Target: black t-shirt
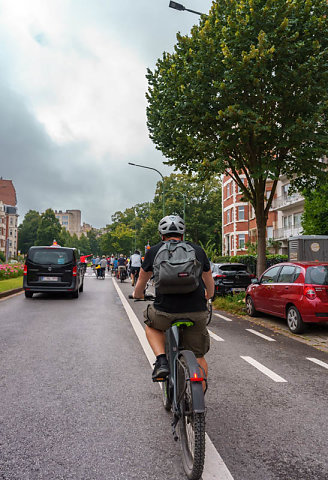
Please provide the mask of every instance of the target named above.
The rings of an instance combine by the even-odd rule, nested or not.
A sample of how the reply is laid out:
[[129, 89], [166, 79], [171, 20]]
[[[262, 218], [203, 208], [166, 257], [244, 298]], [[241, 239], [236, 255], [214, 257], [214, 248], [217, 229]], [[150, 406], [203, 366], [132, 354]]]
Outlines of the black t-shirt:
[[[155, 296], [154, 307], [159, 310], [169, 313], [181, 313], [202, 311], [206, 310], [206, 306], [207, 302], [205, 297], [204, 288], [204, 284], [200, 276], [200, 282], [198, 288], [192, 292], [184, 294], [160, 294], [155, 290]], [[142, 264], [142, 269], [146, 272], [153, 271], [153, 262], [158, 251], [164, 242], [160, 242], [148, 250], [145, 256], [144, 261]], [[201, 247], [190, 242], [186, 242], [195, 249], [197, 260], [202, 264], [202, 271], [206, 272], [210, 270], [210, 264], [205, 252]]]

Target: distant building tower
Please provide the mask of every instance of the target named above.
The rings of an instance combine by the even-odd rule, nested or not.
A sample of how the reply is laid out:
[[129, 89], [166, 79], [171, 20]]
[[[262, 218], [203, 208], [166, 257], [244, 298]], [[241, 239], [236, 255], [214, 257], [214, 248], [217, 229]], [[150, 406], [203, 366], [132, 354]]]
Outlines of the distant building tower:
[[81, 223], [81, 210], [69, 210], [65, 211], [59, 210], [60, 211], [55, 210], [55, 215], [58, 220], [63, 227], [72, 235], [76, 234], [79, 238], [82, 234]]
[[1, 176], [0, 181], [0, 249], [5, 255], [7, 259], [17, 256], [18, 238], [18, 222], [17, 203], [16, 192], [12, 180], [4, 180]]

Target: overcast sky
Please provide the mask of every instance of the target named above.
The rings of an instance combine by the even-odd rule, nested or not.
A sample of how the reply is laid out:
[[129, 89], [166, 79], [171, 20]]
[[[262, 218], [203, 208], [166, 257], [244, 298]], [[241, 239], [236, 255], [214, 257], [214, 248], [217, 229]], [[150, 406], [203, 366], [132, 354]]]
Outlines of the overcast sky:
[[[127, 162], [139, 163], [156, 168], [166, 175], [174, 170], [162, 164], [164, 159], [149, 139], [146, 123], [146, 98], [147, 82], [145, 76], [147, 67], [154, 68], [156, 60], [166, 51], [171, 52], [176, 41], [176, 32], [189, 33], [193, 24], [198, 23], [200, 17], [188, 12], [181, 12], [168, 7], [168, 0], [0, 0], [0, 65], [1, 69], [0, 88], [0, 175], [5, 179], [12, 179], [17, 193], [20, 222], [28, 210], [33, 209], [43, 212], [46, 208], [61, 209], [81, 209], [83, 221], [99, 228], [110, 222], [112, 214], [138, 203], [152, 200], [159, 175], [155, 172], [131, 166]], [[188, 8], [208, 13], [212, 0], [180, 0]]]

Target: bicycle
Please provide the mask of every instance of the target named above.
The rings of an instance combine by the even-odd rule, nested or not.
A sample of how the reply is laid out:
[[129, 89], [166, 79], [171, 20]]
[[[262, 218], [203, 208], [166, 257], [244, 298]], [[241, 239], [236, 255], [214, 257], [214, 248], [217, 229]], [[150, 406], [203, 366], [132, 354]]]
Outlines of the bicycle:
[[127, 272], [126, 268], [122, 268], [120, 269], [119, 270], [119, 278], [121, 283], [125, 282], [124, 281], [127, 277]]
[[[192, 326], [194, 322], [184, 319], [173, 321], [171, 326], [166, 332], [166, 353], [170, 370], [168, 377], [156, 380], [162, 382], [162, 392], [164, 408], [173, 413], [172, 430], [174, 440], [178, 441], [179, 437], [176, 431], [178, 426], [181, 442], [183, 468], [189, 480], [199, 480], [203, 473], [205, 454], [205, 401], [204, 396], [207, 389], [207, 381], [204, 371], [199, 365], [193, 351], [181, 350], [181, 330]], [[145, 300], [154, 299], [149, 297], [145, 294]], [[203, 381], [206, 387], [204, 392]], [[128, 298], [134, 298], [130, 294]]]

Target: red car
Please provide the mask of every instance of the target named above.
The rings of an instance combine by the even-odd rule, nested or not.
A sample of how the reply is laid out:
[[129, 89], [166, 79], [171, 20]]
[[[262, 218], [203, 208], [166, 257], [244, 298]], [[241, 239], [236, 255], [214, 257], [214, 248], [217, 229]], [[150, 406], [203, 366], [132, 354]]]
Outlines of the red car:
[[258, 311], [281, 317], [286, 318], [289, 329], [294, 333], [302, 333], [305, 329], [306, 323], [321, 322], [328, 322], [328, 262], [289, 262], [275, 265], [266, 270], [262, 275], [259, 280], [255, 279], [249, 286], [246, 291], [246, 308], [248, 315], [255, 316]]

